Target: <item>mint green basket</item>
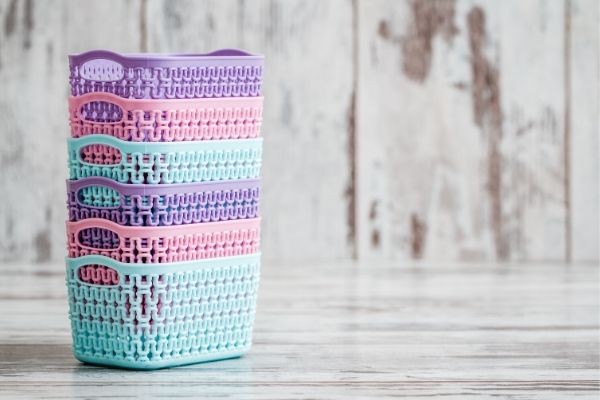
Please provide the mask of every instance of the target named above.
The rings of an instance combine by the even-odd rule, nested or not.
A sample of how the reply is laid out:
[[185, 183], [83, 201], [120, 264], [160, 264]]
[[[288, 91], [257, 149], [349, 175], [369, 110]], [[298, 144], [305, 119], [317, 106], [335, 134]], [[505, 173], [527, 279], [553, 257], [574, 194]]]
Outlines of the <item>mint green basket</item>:
[[68, 138], [69, 173], [70, 179], [77, 180], [93, 176], [109, 178], [121, 183], [144, 184], [165, 184], [250, 179], [259, 178], [262, 154], [262, 138], [250, 139], [222, 140], [182, 142], [126, 142], [108, 135], [95, 134], [76, 139]]
[[260, 271], [260, 254], [188, 262], [163, 264], [124, 264], [102, 256], [86, 256], [67, 260], [67, 278], [69, 309], [75, 357], [81, 361], [95, 364], [142, 370], [155, 369], [208, 361], [238, 357], [250, 350]]

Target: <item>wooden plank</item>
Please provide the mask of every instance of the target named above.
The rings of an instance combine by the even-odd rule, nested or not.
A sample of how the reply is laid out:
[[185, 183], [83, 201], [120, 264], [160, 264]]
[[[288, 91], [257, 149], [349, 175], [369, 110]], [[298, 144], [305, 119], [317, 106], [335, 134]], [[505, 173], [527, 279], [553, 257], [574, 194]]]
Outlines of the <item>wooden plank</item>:
[[240, 359], [143, 373], [93, 367], [78, 363], [72, 356], [62, 264], [29, 265], [23, 264], [4, 265], [0, 289], [0, 397], [13, 399], [64, 398], [87, 399], [140, 397], [151, 398], [312, 399], [370, 399], [384, 397], [472, 399], [522, 398], [533, 399], [597, 399], [600, 388], [598, 332], [600, 328], [599, 268], [589, 265], [542, 264], [506, 265], [474, 264], [469, 265], [425, 264], [410, 269], [400, 263], [378, 263], [366, 265], [309, 263], [298, 269], [292, 264], [266, 263], [263, 268], [252, 352]]
[[266, 55], [265, 86], [263, 189], [263, 253], [267, 258], [300, 260], [348, 258], [352, 250], [348, 224], [346, 189], [349, 184], [348, 126], [347, 117], [351, 101], [352, 70], [351, 25], [352, 19], [350, 3], [346, 1], [259, 1], [245, 2], [223, 1], [201, 2], [188, 1], [178, 2], [149, 0], [147, 17], [149, 29], [148, 51], [204, 52], [218, 48], [238, 47]]
[[0, 259], [45, 260], [51, 259], [60, 260], [65, 256], [65, 241], [64, 222], [66, 218], [65, 194], [66, 164], [66, 139], [68, 135], [67, 97], [68, 93], [68, 71], [67, 54], [98, 47], [107, 47], [122, 51], [137, 50], [140, 42], [138, 27], [139, 1], [125, 2], [114, 0], [89, 3], [83, 9], [78, 1], [35, 1], [1, 0], [0, 6], [0, 131], [2, 142], [0, 149], [0, 191], [3, 197], [0, 209]]
[[563, 97], [563, 7], [562, 3], [537, 1], [523, 2], [412, 1], [400, 3], [393, 1], [380, 0], [360, 2], [360, 69], [358, 94], [359, 124], [358, 144], [359, 220], [359, 256], [407, 259], [414, 258], [454, 260], [493, 259], [562, 260], [565, 256], [565, 201], [563, 195], [564, 173], [562, 133]]
[[599, 36], [600, 12], [598, 2], [593, 0], [571, 0], [569, 9], [570, 25], [570, 91], [569, 95], [570, 107], [570, 156], [571, 172], [568, 184], [570, 188], [572, 260], [577, 261], [598, 261], [600, 257], [599, 252], [600, 237], [599, 232], [600, 221], [599, 204], [599, 170], [600, 103], [598, 90], [600, 86], [599, 73], [599, 55], [600, 49]]
[[501, 74], [502, 109], [504, 114], [503, 130], [504, 136], [500, 144], [504, 164], [505, 194], [502, 200], [506, 206], [505, 222], [508, 250], [512, 259], [543, 260], [563, 261], [567, 254], [567, 219], [564, 192], [566, 169], [564, 157], [564, 70], [565, 66], [562, 45], [564, 41], [564, 3], [539, 1], [523, 2], [504, 3], [497, 32], [506, 32], [498, 42], [498, 68]]

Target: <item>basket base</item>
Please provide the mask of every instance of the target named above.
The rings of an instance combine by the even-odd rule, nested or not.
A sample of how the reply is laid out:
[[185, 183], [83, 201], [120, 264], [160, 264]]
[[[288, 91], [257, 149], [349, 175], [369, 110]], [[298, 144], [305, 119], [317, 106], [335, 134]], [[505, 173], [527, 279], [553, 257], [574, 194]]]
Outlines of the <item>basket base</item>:
[[249, 351], [250, 347], [243, 349], [239, 349], [195, 356], [188, 356], [158, 361], [141, 361], [115, 360], [99, 357], [85, 355], [74, 353], [75, 358], [80, 361], [89, 364], [99, 366], [137, 370], [152, 370], [168, 368], [193, 364], [207, 362], [237, 358], [241, 357]]

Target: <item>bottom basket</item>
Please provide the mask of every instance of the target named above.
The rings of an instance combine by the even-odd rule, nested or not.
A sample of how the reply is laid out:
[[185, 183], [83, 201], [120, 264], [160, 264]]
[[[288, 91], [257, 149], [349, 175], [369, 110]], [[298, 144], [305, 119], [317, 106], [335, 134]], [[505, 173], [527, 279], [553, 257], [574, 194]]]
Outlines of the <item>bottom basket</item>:
[[187, 262], [160, 264], [124, 264], [106, 257], [94, 255], [67, 259], [67, 284], [74, 356], [81, 361], [95, 364], [134, 369], [156, 369], [200, 362], [239, 357], [250, 349], [260, 271], [260, 254], [248, 255]]

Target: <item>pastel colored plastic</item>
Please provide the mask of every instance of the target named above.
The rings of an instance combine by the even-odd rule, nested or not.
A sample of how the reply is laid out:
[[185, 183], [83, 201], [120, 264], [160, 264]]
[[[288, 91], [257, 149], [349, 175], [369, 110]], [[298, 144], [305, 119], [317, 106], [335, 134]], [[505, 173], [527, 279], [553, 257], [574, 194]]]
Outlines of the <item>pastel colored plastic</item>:
[[125, 264], [100, 256], [89, 256], [67, 260], [67, 279], [69, 311], [73, 341], [73, 351], [76, 358], [88, 363], [134, 369], [147, 370], [238, 357], [250, 350], [260, 272], [260, 254], [169, 264]]
[[76, 96], [92, 92], [109, 92], [125, 98], [170, 99], [217, 97], [253, 97], [261, 94], [264, 57], [232, 49], [225, 49], [206, 54], [120, 54], [104, 50], [97, 50], [69, 56], [71, 95]]
[[142, 143], [126, 142], [107, 135], [91, 135], [76, 139], [68, 138], [69, 178], [75, 180], [95, 176], [106, 177], [122, 183], [147, 184], [193, 183], [200, 182], [246, 179], [257, 179], [260, 174], [262, 147], [262, 138], [229, 140], [159, 143]]
[[262, 119], [263, 97], [198, 99], [186, 100], [151, 100], [125, 99], [109, 93], [93, 92], [76, 97], [70, 96], [69, 101], [71, 136], [75, 138], [92, 134], [106, 134], [126, 141], [141, 142], [160, 142], [255, 138], [259, 136]]
[[260, 241], [260, 218], [231, 221], [205, 223], [165, 227], [126, 227], [104, 219], [91, 218], [75, 222], [67, 222], [68, 255], [73, 258], [88, 255], [102, 255], [126, 263], [166, 263], [258, 253]]
[[146, 185], [122, 184], [106, 178], [91, 177], [76, 181], [67, 181], [69, 221], [77, 221], [90, 218], [103, 218], [124, 226], [165, 226], [244, 219], [259, 217], [260, 180], [245, 180], [184, 184]]

